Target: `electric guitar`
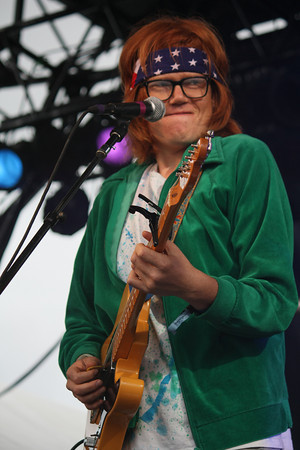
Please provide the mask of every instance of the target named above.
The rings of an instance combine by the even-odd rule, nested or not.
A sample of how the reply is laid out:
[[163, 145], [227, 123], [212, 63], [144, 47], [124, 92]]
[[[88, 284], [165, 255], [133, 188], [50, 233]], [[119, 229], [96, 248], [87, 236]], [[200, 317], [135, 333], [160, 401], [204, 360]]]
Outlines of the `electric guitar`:
[[[148, 319], [150, 307], [150, 300], [146, 301], [147, 293], [134, 288], [130, 291], [128, 283], [124, 291], [115, 323], [112, 332], [103, 345], [101, 351], [101, 364], [99, 377], [103, 380], [107, 388], [107, 402], [112, 405], [108, 412], [103, 409], [99, 409], [89, 412], [84, 443], [85, 449], [110, 450], [121, 450], [129, 422], [137, 412], [143, 394], [144, 382], [139, 377], [140, 366], [148, 344]], [[167, 241], [171, 235], [173, 225], [180, 207], [187, 196], [196, 184], [202, 172], [202, 166], [211, 148], [211, 142], [212, 132], [208, 132], [205, 137], [200, 138], [180, 167], [177, 174], [177, 179], [169, 191], [158, 221], [157, 230], [157, 240], [152, 238], [148, 245], [154, 251], [163, 252]]]

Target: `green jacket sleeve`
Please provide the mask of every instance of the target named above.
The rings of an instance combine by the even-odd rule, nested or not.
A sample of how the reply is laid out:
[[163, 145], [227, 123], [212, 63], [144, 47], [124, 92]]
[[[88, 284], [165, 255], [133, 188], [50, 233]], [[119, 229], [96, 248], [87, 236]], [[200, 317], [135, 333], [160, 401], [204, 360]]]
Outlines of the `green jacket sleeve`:
[[[60, 366], [64, 374], [65, 374], [69, 366], [82, 354], [87, 353], [99, 357], [101, 346], [107, 335], [100, 326], [98, 318], [99, 311], [95, 310], [94, 294], [95, 286], [94, 241], [99, 233], [95, 231], [97, 227], [99, 210], [101, 203], [101, 195], [96, 200], [88, 220], [86, 231], [76, 256], [66, 311], [66, 331], [62, 340], [60, 348], [59, 360]], [[105, 312], [101, 310], [101, 315], [104, 321], [110, 321]], [[105, 208], [103, 208], [102, 214], [106, 214]], [[103, 270], [105, 270], [104, 261], [103, 263]], [[104, 239], [102, 244], [104, 247]]]
[[[234, 275], [226, 274], [216, 276], [219, 286], [218, 295], [213, 305], [202, 315], [202, 319], [206, 320], [212, 325], [225, 332], [246, 337], [269, 335], [283, 331], [287, 328], [297, 308], [298, 298], [293, 273], [293, 223], [289, 203], [283, 182], [276, 164], [267, 146], [260, 141], [245, 136], [241, 148], [231, 160], [230, 175], [234, 182], [227, 198], [227, 212], [230, 225], [230, 245], [233, 264], [238, 269]], [[226, 176], [226, 170], [222, 176]]]
[[82, 354], [88, 353], [99, 357], [102, 345], [112, 330], [118, 310], [125, 284], [118, 276], [116, 268], [116, 257], [119, 239], [123, 224], [144, 167], [133, 164], [122, 169], [108, 178], [102, 185], [100, 193], [96, 199], [89, 217], [85, 234], [76, 257], [67, 306], [66, 317], [66, 331], [61, 343], [59, 361], [64, 374], [73, 362]]

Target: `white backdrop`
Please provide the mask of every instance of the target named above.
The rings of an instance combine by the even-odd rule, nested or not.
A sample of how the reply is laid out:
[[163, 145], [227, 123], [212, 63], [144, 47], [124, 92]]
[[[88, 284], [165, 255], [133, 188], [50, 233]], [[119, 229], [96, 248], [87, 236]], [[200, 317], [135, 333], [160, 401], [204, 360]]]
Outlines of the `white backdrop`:
[[[64, 318], [67, 294], [72, 271], [74, 257], [83, 233], [83, 229], [70, 238], [49, 231], [42, 241], [0, 297], [1, 360], [0, 383], [1, 391], [20, 377], [40, 360], [43, 355], [60, 339], [64, 330]], [[65, 387], [65, 379], [59, 369], [57, 360], [58, 347], [33, 373], [15, 388], [0, 398], [0, 448], [8, 450], [38, 450], [68, 450], [83, 437], [85, 425], [86, 411]], [[38, 199], [37, 195], [22, 212], [6, 251], [1, 266], [1, 272], [22, 235]], [[39, 218], [34, 231], [43, 223]]]

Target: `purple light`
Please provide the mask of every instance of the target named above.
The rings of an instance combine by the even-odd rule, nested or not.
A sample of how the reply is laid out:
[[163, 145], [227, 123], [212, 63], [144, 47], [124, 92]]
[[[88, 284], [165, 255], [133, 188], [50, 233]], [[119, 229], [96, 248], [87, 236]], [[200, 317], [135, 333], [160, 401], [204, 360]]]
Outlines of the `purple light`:
[[[132, 155], [130, 148], [130, 143], [128, 136], [126, 135], [121, 142], [116, 143], [114, 147], [110, 151], [104, 161], [107, 164], [114, 166], [121, 166], [126, 164], [130, 162]], [[113, 129], [111, 126], [110, 128], [106, 128], [102, 130], [97, 137], [97, 148], [99, 148], [109, 139], [111, 130]]]

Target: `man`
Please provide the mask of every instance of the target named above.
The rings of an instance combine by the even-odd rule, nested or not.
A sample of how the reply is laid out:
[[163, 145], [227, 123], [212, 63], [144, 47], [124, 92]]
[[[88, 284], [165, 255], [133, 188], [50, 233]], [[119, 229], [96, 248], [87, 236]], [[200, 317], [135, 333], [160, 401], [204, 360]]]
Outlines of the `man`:
[[[140, 376], [146, 383], [136, 423], [126, 436], [124, 448], [222, 449], [255, 447], [293, 449], [290, 434], [291, 420], [284, 375], [284, 331], [290, 323], [297, 306], [297, 296], [292, 270], [292, 219], [286, 194], [279, 172], [268, 148], [260, 141], [242, 134], [238, 124], [231, 118], [232, 98], [227, 83], [228, 62], [222, 43], [212, 28], [202, 20], [172, 18], [168, 17], [150, 23], [137, 30], [126, 42], [120, 60], [120, 72], [124, 87], [124, 101], [143, 100], [152, 95], [165, 102], [166, 114], [160, 121], [150, 123], [141, 118], [133, 119], [129, 129], [133, 153], [138, 161], [115, 174], [104, 183], [89, 219], [86, 233], [77, 255], [66, 315], [66, 332], [61, 345], [60, 364], [67, 377], [67, 387], [89, 409], [101, 408], [106, 389], [102, 381], [97, 378], [98, 370], [85, 370], [98, 364], [101, 346], [112, 330], [125, 283], [152, 295], [149, 323], [149, 344], [142, 363]], [[146, 206], [138, 195], [142, 194], [161, 207], [169, 190], [176, 179], [176, 170], [192, 145], [211, 128], [215, 132], [210, 153], [205, 162], [202, 176], [190, 200], [174, 242], [168, 240], [163, 253], [155, 252], [146, 245], [151, 236], [146, 219], [140, 214], [127, 214], [130, 204]], [[189, 304], [194, 313], [172, 334], [168, 328]]]

